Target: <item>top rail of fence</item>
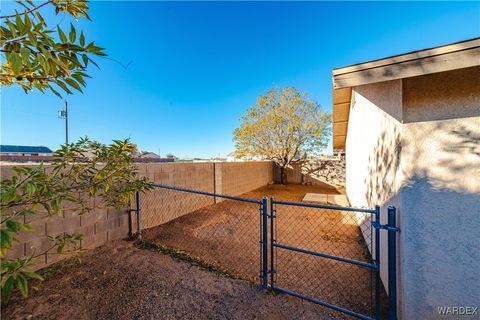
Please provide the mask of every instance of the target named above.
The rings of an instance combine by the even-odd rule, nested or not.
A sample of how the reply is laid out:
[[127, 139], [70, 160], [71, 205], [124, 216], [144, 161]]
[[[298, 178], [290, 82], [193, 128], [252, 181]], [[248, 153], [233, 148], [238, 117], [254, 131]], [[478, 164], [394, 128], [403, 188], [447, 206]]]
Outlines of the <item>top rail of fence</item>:
[[221, 198], [240, 201], [252, 203], [262, 204], [262, 200], [251, 199], [249, 198], [245, 198], [220, 194], [208, 192], [198, 190], [188, 189], [180, 187], [166, 185], [155, 183], [148, 183], [153, 187], [184, 192], [197, 194], [216, 197]]
[[326, 205], [315, 204], [309, 203], [304, 203], [285, 201], [278, 200], [272, 199], [272, 203], [284, 205], [307, 207], [325, 209], [337, 210], [342, 211], [361, 212], [375, 214], [377, 210], [373, 209], [357, 208]]

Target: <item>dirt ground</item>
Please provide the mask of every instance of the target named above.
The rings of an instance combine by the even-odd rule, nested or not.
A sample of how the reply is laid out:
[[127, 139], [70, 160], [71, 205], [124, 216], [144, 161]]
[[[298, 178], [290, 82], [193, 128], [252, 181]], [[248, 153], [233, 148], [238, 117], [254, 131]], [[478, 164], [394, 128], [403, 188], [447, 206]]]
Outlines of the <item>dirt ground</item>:
[[[259, 282], [260, 266], [260, 214], [258, 204], [228, 200], [195, 211], [164, 224], [144, 231], [143, 238], [148, 243], [184, 251], [196, 258], [239, 277]], [[277, 248], [274, 253], [277, 286], [316, 298], [369, 316], [373, 310], [371, 291], [374, 280], [371, 270], [346, 263]], [[365, 241], [358, 226], [356, 214], [323, 209], [276, 205], [276, 227], [275, 236], [277, 243], [365, 262], [369, 261], [370, 257]], [[245, 198], [260, 199], [264, 196], [272, 196], [277, 200], [300, 202], [306, 193], [336, 193], [332, 191], [313, 186], [293, 185], [271, 185], [240, 195]]]
[[[135, 247], [132, 242], [118, 241], [84, 253], [81, 264], [62, 262], [42, 271], [46, 276], [46, 281], [34, 285], [41, 289], [25, 301], [15, 295], [8, 306], [2, 310], [2, 318], [10, 319], [249, 319], [344, 319], [348, 316], [285, 294], [274, 295], [251, 282], [232, 278], [237, 277], [258, 283], [260, 251], [260, 214], [258, 204], [227, 200], [195, 211], [157, 227], [144, 230], [143, 240], [161, 247], [164, 252], [174, 248], [173, 253], [201, 263], [194, 263], [180, 260], [169, 255]], [[367, 269], [335, 261], [277, 248], [274, 253], [277, 286], [297, 292], [368, 315], [372, 310], [371, 297], [372, 273]], [[275, 237], [278, 243], [362, 261], [368, 261], [369, 254], [354, 216], [333, 211], [277, 205]], [[301, 201], [306, 192], [328, 193], [319, 187], [291, 185], [272, 185], [241, 195], [249, 198], [260, 199], [263, 195], [273, 196], [278, 200]]]
[[2, 309], [2, 319], [176, 319], [276, 319], [334, 319], [339, 316], [329, 312], [318, 306], [287, 295], [274, 295], [246, 281], [227, 278], [184, 261], [179, 260], [170, 256], [135, 247], [132, 242], [116, 241], [96, 249], [89, 251], [82, 255], [81, 262], [62, 262], [43, 270], [46, 280], [35, 284], [40, 291], [35, 292], [25, 301], [15, 294], [8, 306]]

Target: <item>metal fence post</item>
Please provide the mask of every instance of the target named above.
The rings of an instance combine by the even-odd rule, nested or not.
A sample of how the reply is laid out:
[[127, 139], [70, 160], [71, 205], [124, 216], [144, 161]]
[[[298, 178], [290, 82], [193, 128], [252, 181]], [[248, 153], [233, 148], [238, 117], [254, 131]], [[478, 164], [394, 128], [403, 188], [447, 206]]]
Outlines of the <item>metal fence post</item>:
[[133, 210], [131, 206], [132, 206], [131, 196], [129, 202], [128, 219], [128, 237], [131, 238], [133, 233], [132, 226], [132, 212]]
[[268, 283], [268, 207], [267, 198], [263, 196], [262, 203], [262, 286], [267, 289]]
[[[213, 193], [215, 194], [217, 193], [216, 186], [217, 181], [216, 172], [216, 165], [214, 161], [213, 164]], [[214, 204], [218, 203], [217, 202], [217, 198], [216, 196], [212, 197], [214, 198]]]
[[388, 275], [388, 285], [389, 307], [388, 320], [397, 320], [397, 299], [396, 268], [396, 232], [399, 230], [396, 226], [396, 208], [393, 206], [389, 206], [388, 209]]
[[379, 320], [381, 315], [380, 300], [380, 228], [381, 224], [380, 219], [380, 206], [376, 205], [375, 208], [375, 220], [374, 224], [375, 232], [375, 263], [376, 267], [375, 274], [375, 318]]
[[273, 197], [270, 197], [270, 251], [270, 285], [272, 289], [275, 287], [275, 271], [276, 273], [275, 266], [274, 245], [276, 241], [275, 236], [275, 225], [276, 211], [274, 205], [274, 201]]
[[136, 193], [136, 206], [135, 213], [136, 211], [137, 229], [137, 236], [140, 240], [141, 238], [141, 231], [140, 214], [141, 209], [140, 206], [140, 193], [138, 190]]

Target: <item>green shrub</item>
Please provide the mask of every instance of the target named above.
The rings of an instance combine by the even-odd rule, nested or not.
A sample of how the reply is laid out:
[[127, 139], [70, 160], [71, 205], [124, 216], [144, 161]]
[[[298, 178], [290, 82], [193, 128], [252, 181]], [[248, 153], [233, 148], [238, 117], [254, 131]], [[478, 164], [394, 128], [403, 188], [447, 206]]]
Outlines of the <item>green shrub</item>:
[[50, 238], [52, 245], [47, 251], [23, 258], [13, 259], [6, 258], [8, 252], [20, 233], [34, 230], [32, 225], [23, 221], [25, 216], [39, 215], [42, 210], [49, 216], [62, 215], [62, 205], [67, 202], [75, 204], [76, 211], [80, 214], [85, 214], [94, 209], [91, 199], [95, 197], [102, 206], [109, 207], [123, 208], [127, 207], [132, 193], [145, 190], [150, 188], [145, 178], [138, 179], [132, 157], [136, 151], [135, 145], [126, 140], [116, 140], [111, 145], [106, 145], [84, 138], [77, 142], [63, 146], [54, 153], [54, 161], [48, 165], [40, 164], [34, 167], [20, 166], [13, 167], [14, 175], [8, 179], [2, 179], [0, 186], [1, 205], [0, 212], [1, 225], [0, 230], [1, 245], [0, 249], [1, 265], [1, 285], [2, 303], [8, 302], [12, 292], [16, 287], [23, 297], [28, 297], [28, 281], [34, 279], [43, 279], [36, 273], [28, 270], [36, 258], [48, 251], [55, 249], [57, 253], [70, 253], [79, 251], [81, 234], [65, 234]]

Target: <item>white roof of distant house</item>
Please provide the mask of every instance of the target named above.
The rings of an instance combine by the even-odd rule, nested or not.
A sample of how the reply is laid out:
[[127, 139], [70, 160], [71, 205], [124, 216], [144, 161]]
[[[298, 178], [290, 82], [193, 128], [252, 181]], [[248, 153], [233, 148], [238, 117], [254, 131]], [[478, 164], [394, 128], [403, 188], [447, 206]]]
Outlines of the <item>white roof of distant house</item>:
[[152, 159], [152, 158], [156, 159], [161, 158], [160, 156], [155, 153], [151, 152], [143, 151], [136, 157], [141, 158], [148, 158]]

